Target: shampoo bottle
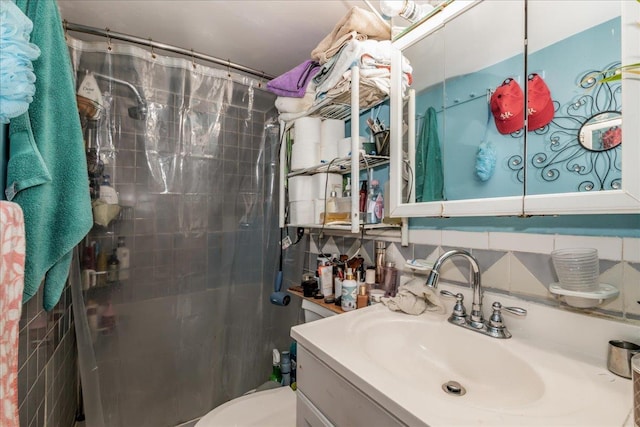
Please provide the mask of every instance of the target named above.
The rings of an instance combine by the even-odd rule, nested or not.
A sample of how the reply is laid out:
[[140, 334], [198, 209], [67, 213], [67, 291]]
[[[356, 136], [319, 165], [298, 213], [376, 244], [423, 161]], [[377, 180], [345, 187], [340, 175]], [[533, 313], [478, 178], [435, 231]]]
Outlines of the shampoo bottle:
[[123, 235], [118, 238], [118, 246], [116, 252], [117, 258], [119, 261], [119, 280], [125, 280], [129, 278], [130, 258], [130, 254], [129, 250], [125, 244], [125, 239]]

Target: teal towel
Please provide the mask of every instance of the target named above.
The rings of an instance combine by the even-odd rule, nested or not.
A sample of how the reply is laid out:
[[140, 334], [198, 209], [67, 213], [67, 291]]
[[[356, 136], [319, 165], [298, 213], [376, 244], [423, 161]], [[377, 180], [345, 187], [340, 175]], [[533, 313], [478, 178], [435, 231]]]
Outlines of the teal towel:
[[440, 144], [437, 129], [437, 113], [433, 107], [429, 107], [426, 112], [423, 121], [416, 149], [416, 202], [423, 202], [444, 200], [444, 180]]
[[35, 25], [30, 41], [39, 47], [42, 53], [39, 59], [33, 62], [36, 79], [36, 93], [27, 113], [11, 120], [9, 132], [10, 153], [7, 168], [7, 198], [19, 204], [24, 211], [26, 240], [25, 278], [23, 302], [29, 300], [36, 292], [44, 278], [44, 308], [49, 311], [57, 304], [68, 276], [72, 250], [90, 230], [93, 223], [82, 132], [75, 97], [75, 86], [69, 53], [66, 46], [59, 12], [55, 1], [17, 0], [16, 3]]

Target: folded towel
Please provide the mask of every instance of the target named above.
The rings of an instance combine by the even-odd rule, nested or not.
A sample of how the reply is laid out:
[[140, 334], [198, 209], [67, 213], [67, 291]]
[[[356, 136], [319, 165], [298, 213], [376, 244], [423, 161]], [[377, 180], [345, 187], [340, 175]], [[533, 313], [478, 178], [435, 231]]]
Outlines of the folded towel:
[[3, 46], [0, 50], [0, 123], [9, 123], [9, 120], [25, 113], [35, 94], [35, 76], [32, 63], [40, 54], [40, 49], [34, 44], [29, 42], [30, 35], [33, 28], [33, 23], [12, 1], [0, 0], [0, 46]]
[[276, 98], [275, 105], [279, 112], [280, 113], [298, 113], [307, 111], [313, 105], [315, 98], [315, 85], [311, 79], [307, 85], [305, 94], [303, 98], [286, 97], [280, 96]]
[[[17, 0], [17, 4], [33, 22], [34, 30], [30, 40], [41, 48], [41, 58], [33, 63], [36, 76], [36, 92], [28, 112], [11, 120], [9, 131], [10, 154], [7, 169], [7, 197], [20, 205], [24, 213], [27, 251], [23, 302], [29, 300], [36, 292], [44, 278], [44, 309], [51, 310], [58, 301], [67, 278], [71, 260], [72, 249], [90, 230], [93, 223], [82, 132], [76, 103], [74, 78], [57, 4], [51, 1]], [[28, 158], [35, 159], [32, 163], [28, 163]]]
[[17, 385], [18, 371], [18, 355], [19, 325], [22, 307], [22, 296], [24, 281], [25, 243], [24, 220], [20, 206], [12, 202], [0, 201], [0, 244], [2, 255], [0, 259], [0, 401], [0, 426], [18, 426], [18, 389]]
[[389, 298], [382, 298], [381, 301], [390, 309], [394, 311], [401, 311], [409, 314], [416, 315], [422, 314], [426, 311], [431, 311], [442, 314], [446, 313], [445, 307], [434, 289], [426, 286], [424, 279], [415, 278], [411, 280], [404, 285], [400, 287], [395, 297]]
[[322, 64], [326, 63], [331, 56], [336, 53], [340, 46], [347, 40], [354, 36], [350, 33], [355, 32], [369, 39], [376, 40], [391, 40], [391, 34], [390, 26], [385, 22], [381, 21], [377, 15], [372, 12], [354, 6], [335, 26], [331, 33], [326, 36], [311, 52], [311, 58]]
[[316, 74], [319, 70], [320, 67], [318, 63], [310, 60], [308, 60], [268, 82], [267, 85], [267, 89], [279, 96], [299, 98], [304, 97], [308, 83]]

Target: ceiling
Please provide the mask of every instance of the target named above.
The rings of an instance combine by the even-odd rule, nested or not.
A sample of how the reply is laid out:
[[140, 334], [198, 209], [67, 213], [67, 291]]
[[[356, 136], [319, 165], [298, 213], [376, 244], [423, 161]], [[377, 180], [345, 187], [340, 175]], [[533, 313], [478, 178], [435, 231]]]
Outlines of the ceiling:
[[[352, 6], [367, 7], [363, 0], [203, 0], [199, 1], [187, 0], [180, 1], [154, 0], [96, 0], [92, 1], [58, 0], [62, 18], [72, 23], [80, 24], [151, 39], [158, 42], [170, 44], [223, 59], [277, 76], [310, 58], [310, 52], [333, 28]], [[74, 32], [73, 37], [92, 40], [92, 37]]]

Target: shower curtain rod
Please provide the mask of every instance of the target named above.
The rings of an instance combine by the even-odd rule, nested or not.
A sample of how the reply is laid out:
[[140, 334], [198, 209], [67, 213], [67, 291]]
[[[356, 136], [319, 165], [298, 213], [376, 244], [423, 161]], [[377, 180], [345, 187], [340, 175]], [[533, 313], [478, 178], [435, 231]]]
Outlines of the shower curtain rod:
[[274, 76], [269, 75], [260, 70], [255, 69], [209, 55], [196, 52], [191, 49], [187, 49], [176, 46], [147, 39], [123, 33], [115, 32], [108, 29], [102, 29], [69, 22], [63, 19], [63, 25], [66, 31], [72, 31], [104, 37], [117, 40], [129, 42], [167, 51], [210, 62], [236, 70], [266, 80], [272, 80]]

